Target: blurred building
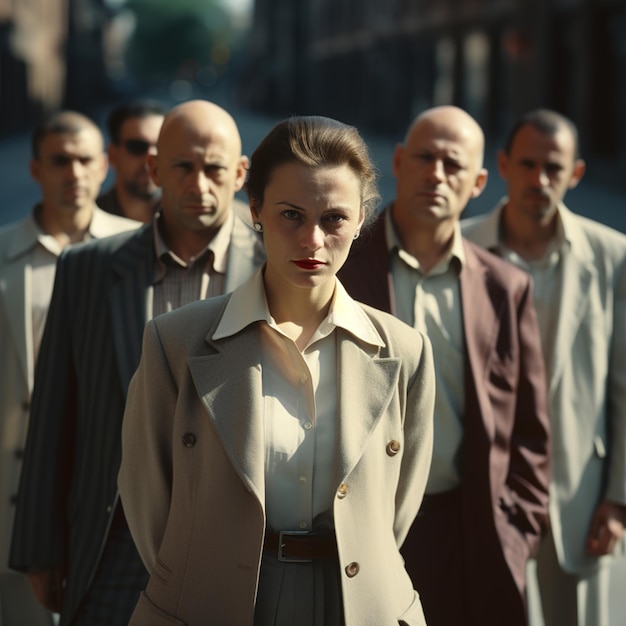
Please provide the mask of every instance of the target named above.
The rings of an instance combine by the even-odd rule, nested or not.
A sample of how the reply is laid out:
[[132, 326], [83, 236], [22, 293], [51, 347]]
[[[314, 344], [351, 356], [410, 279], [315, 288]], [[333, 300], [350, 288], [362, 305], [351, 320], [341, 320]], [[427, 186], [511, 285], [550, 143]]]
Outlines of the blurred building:
[[567, 114], [579, 124], [584, 149], [605, 158], [626, 160], [626, 0], [297, 0], [256, 0], [250, 39], [250, 64], [244, 96], [250, 104], [271, 114], [318, 113], [383, 131], [402, 132], [414, 114], [434, 104], [454, 103], [476, 116], [490, 137], [499, 137], [515, 117], [532, 107], [547, 106]]
[[0, 0], [0, 136], [30, 127], [43, 112], [63, 107], [85, 110], [104, 96], [108, 89], [103, 43], [108, 14], [106, 0]]

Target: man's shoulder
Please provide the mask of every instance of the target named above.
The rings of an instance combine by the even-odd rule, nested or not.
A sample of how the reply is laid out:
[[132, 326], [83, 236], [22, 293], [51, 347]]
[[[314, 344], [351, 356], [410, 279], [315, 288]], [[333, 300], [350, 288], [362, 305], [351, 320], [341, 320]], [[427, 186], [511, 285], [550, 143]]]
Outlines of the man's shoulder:
[[74, 260], [76, 262], [87, 257], [105, 257], [114, 255], [128, 249], [133, 250], [133, 249], [142, 250], [146, 248], [153, 248], [153, 225], [150, 223], [131, 230], [127, 230], [98, 239], [93, 239], [87, 242], [74, 245], [67, 248], [62, 254], [64, 260]]
[[564, 217], [567, 221], [570, 228], [574, 228], [574, 233], [581, 233], [595, 250], [608, 251], [612, 252], [620, 256], [626, 256], [626, 235], [615, 229], [602, 223], [566, 210]]
[[481, 268], [490, 278], [490, 280], [498, 282], [506, 289], [528, 285], [530, 281], [529, 275], [525, 271], [486, 249], [480, 245], [470, 240], [464, 236], [463, 240], [465, 248], [466, 256], [474, 259], [474, 263], [468, 263], [468, 269], [470, 269], [477, 263]]
[[94, 237], [101, 238], [132, 230], [136, 230], [142, 226], [141, 222], [109, 213], [96, 206], [94, 212], [90, 226], [90, 232]]

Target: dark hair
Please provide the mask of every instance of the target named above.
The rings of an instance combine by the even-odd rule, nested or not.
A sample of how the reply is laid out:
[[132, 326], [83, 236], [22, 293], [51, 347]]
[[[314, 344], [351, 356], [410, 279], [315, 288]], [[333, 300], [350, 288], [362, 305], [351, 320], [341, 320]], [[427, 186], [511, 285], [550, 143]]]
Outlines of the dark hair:
[[526, 125], [530, 125], [541, 133], [550, 136], [555, 134], [562, 129], [570, 130], [574, 143], [574, 158], [578, 159], [580, 155], [578, 130], [574, 122], [569, 118], [564, 115], [549, 109], [540, 108], [528, 112], [521, 116], [511, 129], [506, 139], [504, 147], [506, 154], [510, 154], [511, 149], [515, 138], [518, 132]]
[[264, 192], [275, 169], [285, 163], [296, 162], [312, 168], [319, 167], [349, 165], [361, 183], [361, 203], [366, 223], [373, 220], [380, 198], [376, 184], [377, 172], [371, 160], [367, 146], [356, 128], [327, 117], [315, 116], [296, 116], [278, 123], [261, 142], [251, 157], [245, 190], [250, 200], [262, 203], [264, 198]]
[[120, 105], [114, 108], [107, 117], [107, 128], [110, 139], [114, 144], [119, 144], [121, 136], [121, 129], [124, 123], [129, 119], [134, 118], [138, 118], [142, 119], [154, 115], [161, 116], [165, 116], [166, 112], [165, 107], [156, 101], [146, 100], [135, 100]]
[[97, 125], [88, 117], [78, 112], [69, 110], [64, 110], [51, 113], [44, 117], [42, 121], [36, 126], [33, 132], [31, 140], [31, 145], [32, 155], [34, 159], [38, 159], [40, 155], [40, 147], [43, 140], [48, 134], [75, 134], [88, 128], [95, 130], [101, 137], [101, 132]]

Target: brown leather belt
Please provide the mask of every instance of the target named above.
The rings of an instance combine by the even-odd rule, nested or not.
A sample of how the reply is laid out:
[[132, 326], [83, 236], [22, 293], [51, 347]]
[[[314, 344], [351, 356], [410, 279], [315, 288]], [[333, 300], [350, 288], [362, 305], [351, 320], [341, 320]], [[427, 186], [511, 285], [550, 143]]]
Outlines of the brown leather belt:
[[309, 562], [315, 559], [338, 559], [338, 554], [335, 533], [329, 533], [319, 534], [300, 531], [282, 531], [277, 533], [268, 531], [265, 536], [264, 551], [276, 554], [279, 561], [290, 562]]

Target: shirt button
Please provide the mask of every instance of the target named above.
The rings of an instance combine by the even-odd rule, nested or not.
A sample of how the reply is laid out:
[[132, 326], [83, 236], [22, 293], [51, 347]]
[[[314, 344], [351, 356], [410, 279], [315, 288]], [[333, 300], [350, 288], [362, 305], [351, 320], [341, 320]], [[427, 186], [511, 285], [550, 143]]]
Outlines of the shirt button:
[[299, 482], [300, 484], [304, 484], [308, 481], [307, 480], [306, 476], [300, 476], [299, 478]]
[[345, 484], [341, 484], [338, 489], [337, 492], [337, 496], [340, 500], [341, 499], [345, 498], [348, 492], [348, 486]]
[[300, 529], [304, 530], [304, 529], [308, 528], [308, 526], [307, 522], [303, 521], [301, 521], [298, 526], [299, 526]]
[[22, 409], [24, 412], [28, 412], [30, 409], [30, 402], [28, 401], [24, 401], [22, 404]]
[[15, 458], [19, 460], [23, 459], [24, 455], [24, 450], [20, 448], [19, 448], [15, 450]]
[[192, 433], [187, 433], [183, 435], [182, 441], [184, 446], [188, 448], [189, 448], [193, 447], [196, 443], [197, 440], [195, 435]]
[[108, 505], [106, 510], [107, 514], [110, 514], [111, 513], [113, 508], [112, 505]]
[[395, 440], [391, 440], [387, 445], [386, 447], [386, 451], [389, 456], [393, 456], [397, 455], [401, 448], [401, 445], [399, 441]]
[[305, 422], [303, 426], [305, 430], [311, 430], [312, 426], [312, 423], [310, 422]]
[[350, 578], [354, 577], [358, 574], [360, 570], [360, 566], [357, 562], [353, 562], [349, 564], [345, 567], [345, 569], [346, 575]]
[[17, 494], [14, 494], [10, 496], [10, 503], [13, 507], [14, 506], [16, 505], [18, 501], [18, 497]]

